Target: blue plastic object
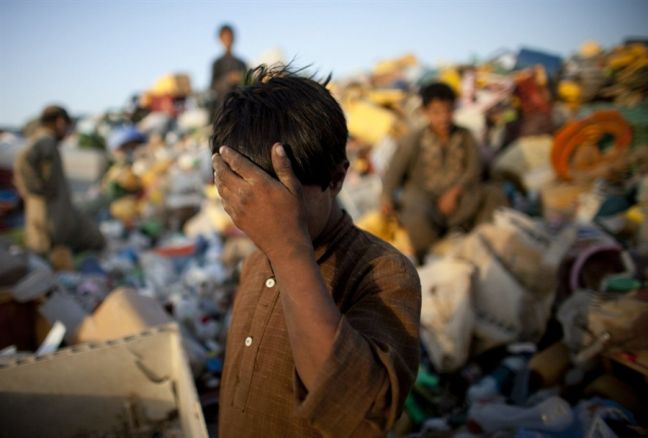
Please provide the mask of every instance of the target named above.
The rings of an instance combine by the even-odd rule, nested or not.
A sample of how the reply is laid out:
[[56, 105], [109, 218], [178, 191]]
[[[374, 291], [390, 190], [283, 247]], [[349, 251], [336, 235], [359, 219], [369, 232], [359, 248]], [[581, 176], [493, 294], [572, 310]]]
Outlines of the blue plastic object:
[[110, 136], [108, 140], [108, 145], [111, 150], [115, 150], [120, 148], [124, 145], [131, 142], [142, 143], [146, 142], [147, 137], [138, 130], [135, 126], [129, 125], [125, 125], [116, 129]]
[[557, 77], [562, 67], [563, 62], [561, 57], [536, 50], [526, 48], [522, 48], [518, 53], [515, 70], [518, 70], [533, 67], [539, 64], [543, 66], [548, 76], [555, 80]]

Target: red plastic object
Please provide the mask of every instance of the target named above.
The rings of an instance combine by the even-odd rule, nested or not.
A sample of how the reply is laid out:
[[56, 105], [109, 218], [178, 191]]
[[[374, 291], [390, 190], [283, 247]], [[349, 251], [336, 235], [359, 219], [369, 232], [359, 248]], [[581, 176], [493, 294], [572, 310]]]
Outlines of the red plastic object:
[[180, 257], [189, 256], [193, 254], [195, 250], [195, 246], [194, 242], [189, 244], [160, 247], [155, 250], [159, 255], [167, 257]]

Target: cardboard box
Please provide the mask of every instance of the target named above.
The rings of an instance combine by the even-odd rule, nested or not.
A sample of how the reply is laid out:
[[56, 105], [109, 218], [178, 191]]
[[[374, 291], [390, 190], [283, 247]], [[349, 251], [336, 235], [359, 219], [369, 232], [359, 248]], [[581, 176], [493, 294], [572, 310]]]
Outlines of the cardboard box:
[[112, 291], [95, 311], [81, 322], [76, 332], [74, 339], [77, 343], [92, 341], [103, 341], [128, 336], [152, 327], [172, 323], [172, 318], [162, 307], [156, 299], [141, 295], [136, 291], [125, 287]]
[[66, 342], [71, 343], [78, 343], [92, 341], [103, 341], [131, 335], [152, 327], [172, 322], [172, 318], [164, 310], [156, 299], [144, 296], [134, 290], [126, 288], [119, 288], [110, 293], [92, 314], [88, 314], [81, 306], [72, 295], [65, 292], [55, 292], [40, 308], [41, 314], [52, 324], [59, 320], [66, 326]]
[[204, 419], [176, 325], [170, 324], [117, 340], [79, 345], [40, 357], [32, 356], [0, 366], [0, 435], [15, 437], [52, 436], [63, 437], [115, 437], [119, 436], [208, 437]]

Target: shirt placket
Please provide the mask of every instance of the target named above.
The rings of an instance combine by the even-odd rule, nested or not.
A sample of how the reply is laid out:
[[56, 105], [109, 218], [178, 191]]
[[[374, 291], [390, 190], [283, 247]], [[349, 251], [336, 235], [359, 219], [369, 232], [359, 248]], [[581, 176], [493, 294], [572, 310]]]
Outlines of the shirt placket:
[[242, 338], [239, 342], [243, 343], [241, 359], [238, 372], [239, 376], [238, 383], [234, 395], [233, 404], [244, 411], [246, 406], [251, 384], [254, 374], [257, 357], [261, 343], [272, 313], [276, 305], [279, 293], [274, 274], [269, 269], [269, 273], [265, 275], [260, 285], [262, 289], [259, 295], [259, 299], [255, 308], [251, 326], [248, 333], [244, 333]]

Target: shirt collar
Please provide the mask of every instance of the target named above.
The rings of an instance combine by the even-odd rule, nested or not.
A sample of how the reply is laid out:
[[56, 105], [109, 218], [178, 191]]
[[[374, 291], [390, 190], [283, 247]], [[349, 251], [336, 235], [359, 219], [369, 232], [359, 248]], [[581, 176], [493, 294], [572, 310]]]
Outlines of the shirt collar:
[[[451, 123], [449, 130], [448, 140], [450, 140], [458, 131], [459, 133], [459, 126], [453, 123]], [[428, 126], [430, 125], [426, 125], [425, 132], [429, 137], [429, 138], [433, 138], [434, 140], [438, 140], [439, 136]]]
[[318, 264], [320, 264], [326, 260], [333, 252], [339, 243], [352, 228], [353, 226], [353, 222], [351, 218], [345, 210], [342, 210], [342, 215], [337, 221], [327, 227], [313, 243], [315, 257]]

